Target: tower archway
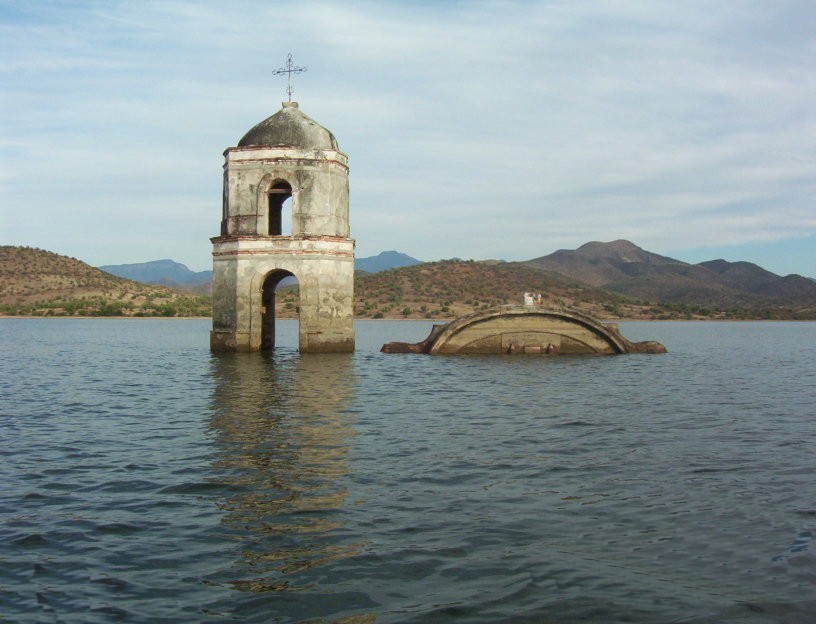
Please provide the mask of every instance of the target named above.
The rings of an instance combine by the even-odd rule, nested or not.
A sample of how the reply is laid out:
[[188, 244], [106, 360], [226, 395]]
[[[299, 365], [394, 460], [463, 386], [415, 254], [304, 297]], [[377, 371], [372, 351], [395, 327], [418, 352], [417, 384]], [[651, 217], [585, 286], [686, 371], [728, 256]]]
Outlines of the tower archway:
[[[276, 340], [276, 321], [277, 291], [280, 286], [290, 287], [297, 283], [297, 277], [292, 273], [283, 269], [276, 269], [267, 274], [261, 289], [261, 341], [260, 350], [269, 352], [275, 348]], [[300, 310], [299, 293], [299, 285], [298, 283], [297, 294], [293, 299], [298, 303], [293, 303], [290, 296], [285, 305], [292, 303], [298, 315]]]

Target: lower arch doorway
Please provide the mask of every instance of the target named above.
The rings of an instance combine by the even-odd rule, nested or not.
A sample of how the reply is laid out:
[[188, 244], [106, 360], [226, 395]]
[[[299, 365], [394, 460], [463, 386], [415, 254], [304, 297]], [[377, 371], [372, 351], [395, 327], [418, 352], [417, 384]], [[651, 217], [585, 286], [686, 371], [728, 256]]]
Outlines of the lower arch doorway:
[[281, 269], [271, 271], [265, 278], [262, 289], [262, 298], [261, 351], [272, 351], [275, 347], [275, 327], [276, 317], [299, 319], [300, 307], [299, 284], [296, 277], [291, 272]]

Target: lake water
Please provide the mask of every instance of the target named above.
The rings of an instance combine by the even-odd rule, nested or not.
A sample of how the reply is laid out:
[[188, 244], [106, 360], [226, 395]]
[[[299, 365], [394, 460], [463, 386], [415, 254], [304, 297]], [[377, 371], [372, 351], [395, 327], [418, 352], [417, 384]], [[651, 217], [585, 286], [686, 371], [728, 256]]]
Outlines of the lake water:
[[0, 622], [378, 622], [695, 622], [816, 622], [816, 323], [621, 323], [622, 333], [632, 340], [656, 339], [668, 346], [669, 354], [551, 358], [533, 356], [449, 357], [379, 354], [379, 346], [389, 340], [417, 341], [427, 335], [430, 323], [359, 321], [354, 355], [298, 355], [295, 322], [280, 322], [282, 346], [270, 357], [254, 354], [212, 355], [208, 352], [209, 321], [1, 319], [0, 341]]

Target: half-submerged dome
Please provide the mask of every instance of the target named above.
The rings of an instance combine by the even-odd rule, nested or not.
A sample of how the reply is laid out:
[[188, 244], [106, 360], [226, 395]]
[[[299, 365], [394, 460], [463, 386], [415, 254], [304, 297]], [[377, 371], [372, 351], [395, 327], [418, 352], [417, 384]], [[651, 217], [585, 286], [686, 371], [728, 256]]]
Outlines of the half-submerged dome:
[[284, 102], [280, 111], [256, 125], [244, 135], [238, 143], [238, 147], [263, 146], [283, 146], [300, 149], [339, 150], [337, 140], [331, 132], [317, 123], [299, 110], [297, 102]]

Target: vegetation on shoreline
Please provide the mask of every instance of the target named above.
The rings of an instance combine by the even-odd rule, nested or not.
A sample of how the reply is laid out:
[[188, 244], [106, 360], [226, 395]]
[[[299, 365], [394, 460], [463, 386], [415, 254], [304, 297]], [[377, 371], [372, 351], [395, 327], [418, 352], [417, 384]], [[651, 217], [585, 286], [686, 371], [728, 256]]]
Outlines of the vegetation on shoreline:
[[164, 287], [144, 284], [107, 274], [76, 259], [29, 247], [0, 246], [0, 314], [16, 316], [100, 316], [169, 317], [209, 316], [211, 312], [211, 297]]
[[[689, 303], [660, 303], [637, 299], [586, 285], [557, 273], [544, 271], [521, 264], [454, 260], [444, 260], [372, 273], [358, 273], [355, 280], [355, 317], [363, 319], [448, 319], [500, 305], [519, 304], [525, 291], [541, 293], [544, 306], [573, 308], [602, 320], [816, 320], [816, 303], [776, 304], [770, 301], [751, 306], [725, 303], [721, 306]], [[151, 317], [190, 317], [211, 316], [211, 297], [181, 290], [136, 282], [111, 275], [75, 259], [33, 248], [0, 246], [0, 315], [64, 317], [76, 316]], [[276, 313], [279, 318], [297, 318], [299, 299], [298, 286], [285, 286], [277, 289]]]
[[62, 299], [56, 298], [25, 304], [0, 304], [0, 315], [15, 316], [66, 317], [74, 316], [91, 317], [206, 317], [211, 316], [211, 296], [196, 296], [169, 298], [163, 297], [154, 298], [150, 297], [140, 301], [111, 301], [103, 295], [86, 297]]
[[[355, 278], [355, 317], [375, 319], [448, 319], [486, 309], [498, 305], [521, 304], [524, 291], [542, 293], [543, 306], [572, 308], [600, 319], [659, 320], [689, 319], [694, 320], [816, 320], [816, 306], [765, 305], [753, 307], [699, 305], [684, 303], [661, 303], [637, 299], [588, 286], [557, 273], [542, 271], [518, 264], [453, 260], [443, 260], [370, 274], [360, 273]], [[278, 290], [276, 310], [280, 318], [295, 318], [297, 314], [298, 287], [290, 286]]]

